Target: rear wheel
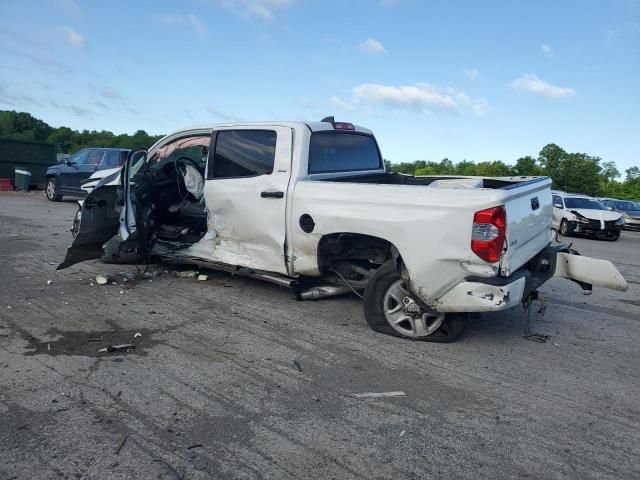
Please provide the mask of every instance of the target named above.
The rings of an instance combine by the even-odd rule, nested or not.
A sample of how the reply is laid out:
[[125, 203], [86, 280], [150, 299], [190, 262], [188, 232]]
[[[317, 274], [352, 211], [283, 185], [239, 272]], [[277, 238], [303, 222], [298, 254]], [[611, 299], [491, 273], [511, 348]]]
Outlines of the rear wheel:
[[572, 232], [571, 231], [568, 221], [564, 218], [561, 222], [560, 227], [560, 233], [564, 236], [570, 236]]
[[57, 202], [62, 199], [62, 195], [58, 194], [57, 183], [56, 178], [52, 177], [48, 179], [45, 193], [48, 200], [53, 202]]
[[463, 329], [462, 315], [426, 312], [415, 299], [408, 286], [408, 281], [402, 278], [397, 272], [393, 261], [388, 261], [377, 270], [366, 287], [364, 298], [364, 312], [366, 321], [374, 331], [390, 335], [417, 340], [437, 342], [450, 342], [456, 339]]

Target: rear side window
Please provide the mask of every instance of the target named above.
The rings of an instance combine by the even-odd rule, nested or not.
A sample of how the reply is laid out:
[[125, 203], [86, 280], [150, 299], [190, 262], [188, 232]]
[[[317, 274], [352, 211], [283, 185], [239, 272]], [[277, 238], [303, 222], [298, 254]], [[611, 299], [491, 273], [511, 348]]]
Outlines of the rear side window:
[[553, 204], [554, 206], [558, 206], [561, 208], [563, 208], [563, 203], [561, 197], [557, 195], [553, 195]]
[[217, 137], [214, 156], [212, 178], [236, 178], [257, 176], [273, 173], [277, 135], [275, 131], [265, 130], [226, 130], [217, 132]]
[[350, 171], [377, 170], [382, 168], [381, 156], [373, 136], [351, 133], [329, 132], [316, 132], [311, 135], [309, 157], [308, 173], [346, 172]]

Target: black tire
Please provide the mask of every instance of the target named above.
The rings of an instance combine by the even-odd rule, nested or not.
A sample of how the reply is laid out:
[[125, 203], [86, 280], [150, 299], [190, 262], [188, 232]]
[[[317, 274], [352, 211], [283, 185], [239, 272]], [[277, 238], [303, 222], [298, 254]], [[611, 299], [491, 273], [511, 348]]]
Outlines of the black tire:
[[621, 235], [621, 232], [617, 232], [608, 237], [607, 238], [608, 241], [612, 241], [613, 242], [618, 241]]
[[79, 230], [81, 219], [82, 207], [79, 206], [74, 217], [71, 232], [74, 239], [76, 238], [79, 232]]
[[441, 326], [428, 336], [416, 338], [404, 335], [395, 330], [387, 321], [384, 312], [384, 300], [387, 290], [395, 283], [402, 278], [397, 272], [394, 261], [390, 260], [378, 268], [367, 285], [364, 295], [364, 316], [371, 329], [377, 332], [398, 337], [424, 341], [445, 343], [454, 341], [463, 331], [465, 314], [447, 314]]
[[47, 181], [45, 192], [46, 198], [50, 201], [54, 202], [58, 202], [62, 199], [62, 195], [58, 194], [57, 181], [55, 177], [50, 177]]
[[568, 221], [564, 218], [561, 222], [560, 227], [560, 234], [566, 237], [571, 236], [572, 232], [573, 233]]

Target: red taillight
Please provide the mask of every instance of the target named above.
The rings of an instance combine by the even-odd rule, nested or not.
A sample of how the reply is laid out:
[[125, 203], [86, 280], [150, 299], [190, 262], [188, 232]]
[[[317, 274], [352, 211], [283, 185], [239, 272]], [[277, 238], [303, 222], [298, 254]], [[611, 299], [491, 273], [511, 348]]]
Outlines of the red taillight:
[[504, 206], [499, 206], [475, 212], [472, 230], [471, 250], [481, 258], [488, 262], [497, 262], [501, 256], [506, 235], [506, 212]]

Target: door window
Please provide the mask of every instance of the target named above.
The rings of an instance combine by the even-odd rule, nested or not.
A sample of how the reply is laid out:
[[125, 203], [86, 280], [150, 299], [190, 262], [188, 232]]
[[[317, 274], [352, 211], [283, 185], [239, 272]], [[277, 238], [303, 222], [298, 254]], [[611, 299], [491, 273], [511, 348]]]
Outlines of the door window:
[[218, 132], [213, 159], [213, 166], [209, 170], [208, 178], [234, 178], [251, 177], [272, 174], [274, 165], [277, 136], [276, 131], [266, 130], [226, 130]]
[[563, 208], [563, 203], [561, 197], [557, 195], [553, 195], [553, 205], [554, 207]]

